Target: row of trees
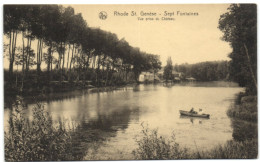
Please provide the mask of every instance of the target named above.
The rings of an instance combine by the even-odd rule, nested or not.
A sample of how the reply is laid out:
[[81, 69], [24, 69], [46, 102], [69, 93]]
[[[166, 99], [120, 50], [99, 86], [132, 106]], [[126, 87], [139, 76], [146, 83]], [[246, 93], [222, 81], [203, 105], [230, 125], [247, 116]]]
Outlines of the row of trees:
[[[135, 47], [130, 46], [128, 42], [124, 39], [119, 40], [116, 34], [102, 30], [98, 28], [91, 28], [87, 26], [87, 22], [83, 18], [81, 14], [75, 14], [72, 7], [64, 7], [60, 5], [4, 5], [4, 34], [7, 39], [5, 42], [5, 51], [9, 59], [9, 69], [8, 82], [13, 84], [14, 78], [14, 63], [21, 68], [22, 78], [21, 76], [22, 88], [30, 70], [36, 66], [37, 72], [37, 83], [43, 80], [48, 82], [52, 80], [54, 72], [59, 73], [59, 81], [68, 80], [68, 81], [79, 80], [87, 81], [87, 74], [91, 71], [95, 77], [91, 76], [97, 86], [102, 81], [108, 83], [115, 73], [123, 73], [127, 81], [127, 74], [132, 71], [137, 82], [139, 75], [142, 71], [153, 69], [155, 70], [160, 69], [161, 63], [158, 55], [148, 54]], [[42, 63], [46, 63], [46, 78], [41, 78], [43, 70]]]
[[183, 73], [183, 77], [193, 77], [200, 81], [211, 81], [224, 80], [228, 80], [229, 78], [229, 66], [230, 66], [228, 61], [210, 61], [212, 62], [207, 61], [209, 62], [204, 62], [193, 64], [185, 64], [177, 65], [173, 66], [173, 69], [178, 72], [182, 72]]
[[220, 16], [219, 24], [219, 28], [224, 34], [222, 38], [225, 41], [229, 42], [233, 50], [229, 57], [231, 58], [230, 69], [231, 78], [242, 86], [246, 86], [248, 91], [252, 92], [256, 94], [257, 92], [257, 32], [257, 8], [256, 4], [233, 4], [228, 8], [228, 12]]

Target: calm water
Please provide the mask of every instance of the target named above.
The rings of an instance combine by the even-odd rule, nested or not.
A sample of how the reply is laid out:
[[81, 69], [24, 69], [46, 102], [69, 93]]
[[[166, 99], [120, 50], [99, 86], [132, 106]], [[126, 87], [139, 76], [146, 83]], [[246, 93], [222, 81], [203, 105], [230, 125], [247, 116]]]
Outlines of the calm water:
[[[158, 128], [159, 134], [168, 137], [174, 132], [177, 141], [181, 146], [196, 149], [195, 142], [199, 150], [205, 150], [224, 143], [228, 140], [232, 139], [232, 132], [231, 121], [226, 114], [227, 108], [232, 104], [236, 94], [244, 90], [231, 82], [211, 82], [209, 83], [174, 84], [174, 86], [152, 85], [142, 85], [125, 87], [114, 91], [102, 92], [80, 91], [71, 92], [66, 94], [53, 101], [45, 102], [45, 107], [52, 115], [55, 122], [61, 119], [68, 123], [80, 126], [77, 130], [80, 135], [79, 140], [80, 149], [86, 149], [84, 143], [91, 143], [93, 147], [89, 149], [85, 159], [91, 158], [92, 159], [133, 159], [132, 150], [137, 147], [135, 139], [139, 137], [142, 129], [141, 123], [148, 124], [149, 128]], [[205, 119], [185, 117], [180, 117], [179, 110], [190, 110], [192, 106], [197, 109], [202, 108], [205, 113], [211, 114], [210, 119]], [[29, 104], [26, 112], [30, 119], [33, 104]], [[5, 109], [5, 125], [6, 127], [10, 109]], [[91, 139], [85, 140], [83, 139], [91, 137]]]

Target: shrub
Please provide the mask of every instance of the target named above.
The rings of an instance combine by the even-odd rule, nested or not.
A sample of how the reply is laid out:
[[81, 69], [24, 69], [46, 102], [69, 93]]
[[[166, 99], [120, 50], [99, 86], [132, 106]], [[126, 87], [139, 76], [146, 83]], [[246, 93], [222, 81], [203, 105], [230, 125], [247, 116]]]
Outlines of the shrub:
[[169, 140], [161, 136], [158, 136], [158, 130], [151, 130], [146, 127], [142, 126], [143, 128], [142, 133], [142, 137], [136, 140], [137, 144], [138, 144], [138, 148], [133, 151], [135, 158], [139, 160], [155, 160], [178, 159], [250, 159], [257, 158], [258, 152], [258, 142], [257, 138], [249, 139], [242, 141], [229, 140], [224, 146], [219, 145], [212, 149], [208, 151], [198, 151], [200, 150], [194, 151], [189, 150], [186, 148], [181, 148], [178, 143], [175, 142], [175, 138], [174, 133]]
[[227, 111], [227, 115], [230, 117], [236, 118], [242, 120], [254, 122], [257, 122], [258, 115], [257, 114], [257, 97], [255, 96], [245, 96], [245, 94], [244, 93], [240, 93], [237, 97], [234, 105], [230, 107], [231, 108]]
[[187, 153], [187, 149], [181, 149], [178, 143], [175, 142], [175, 138], [174, 133], [169, 140], [161, 136], [158, 136], [158, 130], [150, 130], [147, 126], [143, 126], [143, 123], [142, 125], [143, 129], [142, 132], [142, 136], [140, 139], [136, 139], [137, 145], [138, 143], [138, 148], [133, 151], [133, 155], [134, 154], [136, 159], [147, 160], [156, 160], [177, 159], [185, 159], [189, 158], [188, 154]]
[[253, 139], [251, 140], [239, 141], [235, 141], [233, 140], [229, 141], [223, 146], [218, 146], [211, 150], [210, 151], [202, 152], [201, 155], [203, 159], [252, 159], [257, 158], [258, 152], [258, 144], [257, 139]]
[[9, 128], [8, 132], [5, 132], [5, 159], [8, 161], [31, 161], [70, 160], [73, 158], [70, 153], [71, 143], [71, 137], [69, 132], [65, 130], [65, 124], [60, 121], [57, 127], [54, 127], [51, 117], [48, 112], [44, 111], [44, 105], [38, 102], [33, 109], [33, 116], [31, 121], [25, 117], [24, 111], [25, 107], [20, 97], [13, 106], [12, 114], [11, 114], [9, 122]]

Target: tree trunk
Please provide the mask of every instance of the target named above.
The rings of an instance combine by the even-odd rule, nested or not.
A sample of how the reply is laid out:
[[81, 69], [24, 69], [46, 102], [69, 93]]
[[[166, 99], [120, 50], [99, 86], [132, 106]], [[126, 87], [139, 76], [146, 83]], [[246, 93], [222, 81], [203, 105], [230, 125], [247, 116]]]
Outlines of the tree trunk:
[[246, 54], [248, 60], [248, 64], [251, 74], [252, 78], [254, 82], [255, 87], [257, 90], [257, 83], [256, 78], [253, 72], [253, 70], [251, 64], [250, 57], [248, 53], [248, 50], [245, 44], [244, 45], [244, 46]]
[[26, 74], [28, 70], [28, 63], [29, 49], [28, 51], [29, 47], [29, 36], [27, 39], [27, 46], [26, 51], [25, 64]]
[[84, 74], [84, 85], [86, 81], [86, 76], [88, 69], [90, 56], [90, 51], [89, 54], [87, 57], [87, 61], [85, 65]]
[[63, 73], [64, 69], [65, 57], [65, 50], [66, 44], [64, 42], [64, 50], [62, 52], [63, 58], [62, 71]]
[[99, 87], [99, 77], [100, 63], [100, 56], [98, 56], [98, 63], [96, 71], [96, 82]]
[[51, 55], [52, 51], [52, 43], [51, 41], [50, 46], [48, 49], [47, 63], [47, 71], [49, 74], [50, 70], [51, 62], [52, 53]]
[[49, 42], [50, 46], [48, 49], [47, 62], [47, 72], [48, 84], [51, 80], [51, 72], [49, 71], [52, 71], [52, 42], [51, 41]]
[[22, 40], [23, 46], [22, 51], [23, 49], [22, 54], [22, 62], [23, 60], [22, 65], [22, 78], [20, 91], [23, 91], [24, 81], [24, 71], [25, 63], [24, 56], [25, 58], [24, 49], [24, 31], [22, 34]]
[[70, 53], [70, 43], [69, 46], [68, 52], [67, 63], [67, 67], [66, 71], [68, 72], [69, 59]]
[[[60, 55], [59, 59], [59, 63], [60, 77], [60, 85], [63, 79], [63, 73], [64, 59], [64, 57], [63, 44], [61, 41], [60, 48], [60, 52], [59, 57]], [[62, 60], [63, 58], [63, 65], [61, 64]]]
[[29, 39], [29, 44], [28, 51], [28, 55], [27, 62], [28, 60], [27, 64], [27, 68], [26, 70], [28, 73], [30, 66], [30, 57], [31, 43], [31, 39]]
[[74, 45], [73, 43], [72, 52], [72, 56], [71, 57], [69, 70], [68, 81], [71, 81], [71, 77], [70, 79], [71, 75], [71, 67], [73, 59], [74, 51]]
[[115, 60], [113, 60], [112, 63], [111, 73], [111, 77], [109, 83], [110, 86], [112, 83], [113, 75], [115, 66], [114, 63], [115, 65]]
[[9, 53], [10, 58], [9, 71], [9, 77], [11, 84], [13, 81], [13, 66], [15, 55], [16, 44], [17, 36], [17, 31], [13, 31], [13, 36], [11, 33], [10, 35], [10, 39], [13, 39], [9, 42], [11, 42], [10, 47], [11, 45], [11, 51], [10, 48], [8, 49], [10, 50]]
[[37, 72], [38, 78], [39, 78], [41, 70], [41, 55], [42, 41], [41, 39], [38, 40], [37, 49]]
[[13, 41], [12, 36], [12, 30], [10, 33], [9, 49], [9, 56], [10, 60], [9, 65], [9, 80], [11, 83], [12, 79], [12, 65], [10, 64], [13, 64], [12, 59], [12, 41], [13, 43], [12, 39]]
[[108, 76], [109, 72], [109, 64], [107, 64], [107, 69], [106, 67], [107, 72], [106, 75], [106, 79], [105, 86], [107, 86], [108, 78], [109, 74]]

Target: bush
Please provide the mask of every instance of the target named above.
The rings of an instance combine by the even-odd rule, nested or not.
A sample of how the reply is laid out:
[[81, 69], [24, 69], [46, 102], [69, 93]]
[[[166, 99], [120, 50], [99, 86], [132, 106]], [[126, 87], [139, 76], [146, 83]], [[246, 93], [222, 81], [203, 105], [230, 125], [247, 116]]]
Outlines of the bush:
[[246, 96], [246, 94], [244, 93], [240, 93], [237, 97], [235, 101], [235, 103], [233, 107], [232, 105], [228, 111], [227, 110], [227, 115], [230, 117], [236, 118], [242, 120], [253, 122], [257, 122], [258, 115], [257, 114], [257, 96]]
[[141, 138], [136, 140], [137, 144], [138, 144], [138, 148], [133, 151], [133, 155], [134, 154], [136, 159], [143, 160], [156, 160], [177, 159], [188, 159], [189, 157], [187, 153], [187, 149], [181, 149], [178, 143], [175, 142], [175, 138], [174, 133], [171, 137], [171, 139], [166, 139], [162, 136], [158, 136], [158, 130], [149, 130], [147, 126], [143, 126], [143, 123], [142, 125], [143, 129], [142, 132], [142, 136]]
[[54, 127], [51, 117], [48, 112], [45, 112], [43, 104], [37, 103], [33, 110], [33, 117], [31, 121], [25, 117], [24, 111], [25, 107], [20, 97], [13, 106], [12, 113], [9, 122], [9, 128], [8, 132], [5, 132], [5, 159], [8, 161], [32, 161], [69, 160], [73, 159], [70, 152], [71, 144], [71, 137], [69, 132], [65, 130], [65, 124], [60, 121], [57, 127]]
[[257, 158], [258, 152], [258, 144], [257, 139], [254, 139], [250, 140], [246, 140], [241, 142], [232, 140], [227, 142], [224, 146], [219, 146], [209, 151], [200, 153], [202, 158], [205, 159], [252, 159]]
[[257, 158], [258, 150], [258, 142], [257, 137], [249, 140], [240, 141], [230, 140], [223, 146], [220, 145], [215, 147], [215, 148], [208, 151], [198, 151], [200, 150], [194, 151], [189, 150], [186, 148], [181, 148], [178, 143], [175, 142], [175, 138], [174, 133], [169, 140], [161, 136], [158, 136], [158, 130], [151, 130], [146, 127], [142, 125], [143, 129], [142, 132], [142, 136], [137, 140], [138, 148], [133, 151], [135, 158], [139, 160], [152, 160], [187, 159], [250, 159]]

